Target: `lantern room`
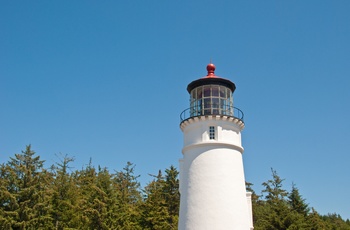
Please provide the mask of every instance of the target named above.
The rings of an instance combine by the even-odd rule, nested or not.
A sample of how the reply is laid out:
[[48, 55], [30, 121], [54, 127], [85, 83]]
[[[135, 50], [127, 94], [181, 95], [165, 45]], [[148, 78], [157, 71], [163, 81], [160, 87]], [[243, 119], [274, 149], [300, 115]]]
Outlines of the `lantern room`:
[[221, 78], [215, 75], [215, 65], [211, 63], [207, 65], [208, 74], [204, 77], [199, 79], [192, 82], [188, 85], [187, 90], [190, 95], [190, 107], [181, 113], [181, 121], [185, 120], [192, 117], [201, 116], [216, 115], [229, 116], [236, 117], [243, 120], [243, 115], [242, 111], [237, 108], [234, 108], [233, 103], [233, 93], [236, 88], [235, 84], [229, 80]]

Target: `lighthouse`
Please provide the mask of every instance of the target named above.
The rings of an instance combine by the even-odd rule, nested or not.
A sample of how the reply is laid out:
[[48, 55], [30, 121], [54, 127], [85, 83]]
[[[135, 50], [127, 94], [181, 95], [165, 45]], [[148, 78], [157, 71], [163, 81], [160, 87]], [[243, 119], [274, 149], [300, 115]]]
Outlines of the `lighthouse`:
[[244, 150], [241, 141], [241, 132], [244, 128], [243, 113], [240, 109], [234, 107], [233, 93], [237, 87], [230, 80], [215, 76], [215, 65], [211, 63], [207, 65], [208, 74], [204, 77], [193, 81], [187, 86], [187, 90], [190, 95], [190, 107], [180, 114], [180, 127], [183, 133], [184, 143], [182, 151], [183, 157], [180, 161], [180, 201], [179, 230], [253, 230], [251, 199], [251, 193], [246, 192], [242, 155]]

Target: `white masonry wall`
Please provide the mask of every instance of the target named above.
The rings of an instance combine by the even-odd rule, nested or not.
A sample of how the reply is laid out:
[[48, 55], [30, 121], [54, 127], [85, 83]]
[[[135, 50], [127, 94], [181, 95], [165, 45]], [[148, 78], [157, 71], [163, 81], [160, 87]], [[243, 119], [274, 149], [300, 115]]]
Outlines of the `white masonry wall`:
[[253, 224], [253, 219], [252, 204], [252, 192], [246, 192], [247, 201], [249, 216], [250, 230], [253, 230], [254, 229]]
[[[222, 230], [233, 229], [242, 230], [250, 230], [251, 224], [245, 186], [245, 182], [242, 158], [243, 149], [241, 145], [241, 131], [245, 125], [239, 120], [231, 117], [209, 116], [202, 116], [201, 119], [196, 118], [192, 118], [182, 123], [181, 128], [184, 134], [184, 138], [183, 159], [180, 160], [180, 190], [181, 194], [179, 230]], [[209, 126], [214, 126], [216, 136], [215, 140], [209, 140]]]

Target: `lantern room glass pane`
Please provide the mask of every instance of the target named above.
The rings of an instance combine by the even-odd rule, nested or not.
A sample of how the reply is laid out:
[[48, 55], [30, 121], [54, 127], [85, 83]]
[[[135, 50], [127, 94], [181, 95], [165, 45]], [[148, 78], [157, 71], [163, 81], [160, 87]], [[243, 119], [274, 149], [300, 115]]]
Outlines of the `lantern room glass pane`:
[[219, 112], [219, 98], [212, 98], [212, 114], [217, 115], [221, 114]]
[[205, 109], [210, 108], [211, 108], [211, 98], [204, 98], [204, 107]]
[[196, 90], [196, 99], [201, 99], [202, 97], [202, 87], [199, 87], [193, 90]]
[[211, 87], [209, 86], [204, 86], [204, 97], [210, 97], [211, 93]]
[[219, 108], [219, 98], [212, 98], [212, 107], [215, 108]]
[[197, 102], [197, 108], [196, 106], [197, 110], [196, 108], [197, 115], [201, 115], [202, 113], [202, 99], [199, 99]]
[[195, 88], [193, 91], [192, 89], [191, 96], [191, 100], [195, 100], [196, 98], [196, 91], [197, 91]]
[[227, 115], [226, 110], [226, 100], [224, 99], [220, 99], [220, 114]]
[[226, 87], [222, 87], [221, 85], [220, 90], [220, 97], [222, 98], [226, 98], [226, 94], [227, 96], [226, 91]]
[[212, 96], [214, 97], [218, 97], [219, 95], [219, 87], [217, 86], [212, 86]]
[[203, 85], [205, 86], [200, 86], [192, 90], [190, 94], [191, 99], [190, 100], [191, 108], [190, 110], [191, 116], [212, 115], [224, 115], [233, 116], [233, 106], [232, 93], [230, 89], [224, 86], [216, 85]]
[[204, 115], [210, 115], [211, 113], [211, 98], [204, 98]]

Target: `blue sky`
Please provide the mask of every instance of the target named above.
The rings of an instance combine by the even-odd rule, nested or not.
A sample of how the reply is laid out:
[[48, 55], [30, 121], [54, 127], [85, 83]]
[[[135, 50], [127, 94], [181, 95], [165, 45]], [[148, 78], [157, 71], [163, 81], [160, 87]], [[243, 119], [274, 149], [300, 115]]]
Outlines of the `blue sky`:
[[244, 158], [246, 180], [254, 184], [254, 188], [258, 193], [262, 190], [261, 183], [271, 178], [271, 166], [285, 181], [285, 188], [289, 190], [293, 181], [308, 203], [322, 214], [337, 212], [344, 218], [350, 218], [350, 169], [349, 165], [350, 119], [349, 101], [350, 97], [350, 2], [345, 0], [305, 1], [298, 0], [288, 1], [155, 1], [87, 1], [1, 1], [0, 6], [0, 99], [0, 163], [4, 162], [30, 144], [48, 166], [59, 160], [55, 155], [61, 154], [75, 157], [74, 168], [79, 170], [91, 160], [93, 164], [119, 170], [129, 161], [136, 164], [136, 172], [141, 175], [140, 181], [144, 184], [151, 180], [147, 173], [153, 174], [172, 165], [178, 166], [178, 160], [181, 156], [182, 134], [179, 128], [179, 114], [189, 106], [189, 98], [186, 88], [188, 83], [206, 75], [206, 66], [211, 58], [216, 67], [216, 75], [232, 80], [238, 86], [234, 95], [235, 105], [244, 111], [246, 127], [243, 132]]

